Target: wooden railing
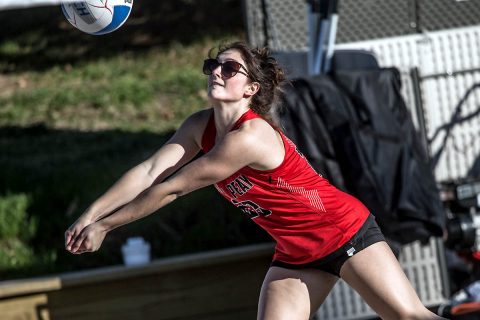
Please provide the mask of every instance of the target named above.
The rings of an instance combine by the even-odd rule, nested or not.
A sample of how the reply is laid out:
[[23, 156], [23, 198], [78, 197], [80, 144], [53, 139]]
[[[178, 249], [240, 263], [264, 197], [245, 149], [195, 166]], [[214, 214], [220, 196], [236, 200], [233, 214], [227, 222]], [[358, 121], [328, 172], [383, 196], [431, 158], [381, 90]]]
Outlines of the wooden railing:
[[259, 292], [265, 274], [269, 266], [273, 252], [273, 244], [262, 244], [250, 246], [209, 252], [155, 260], [146, 265], [133, 267], [116, 266], [40, 278], [0, 282], [0, 320], [104, 320], [111, 319], [160, 320], [164, 319], [187, 320], [255, 319]]

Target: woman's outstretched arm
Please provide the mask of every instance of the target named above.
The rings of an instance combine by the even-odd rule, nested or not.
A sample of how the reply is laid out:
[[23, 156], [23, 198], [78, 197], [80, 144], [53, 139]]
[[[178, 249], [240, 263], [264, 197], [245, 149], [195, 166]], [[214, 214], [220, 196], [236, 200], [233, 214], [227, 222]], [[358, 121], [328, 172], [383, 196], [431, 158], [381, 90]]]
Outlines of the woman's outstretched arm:
[[199, 140], [197, 136], [199, 131], [203, 130], [205, 114], [205, 111], [194, 114], [188, 118], [171, 138], [153, 155], [145, 161], [126, 172], [120, 179], [101, 196], [87, 208], [87, 209], [68, 229], [65, 233], [65, 244], [67, 248], [72, 240], [76, 238], [84, 228], [106, 217], [132, 201], [153, 184], [162, 181], [189, 161], [199, 152], [200, 148]]
[[71, 240], [67, 244], [67, 250], [76, 254], [98, 250], [108, 232], [120, 226], [144, 217], [165, 206], [179, 197], [197, 189], [213, 184], [230, 176], [240, 169], [253, 163], [261, 162], [267, 155], [269, 150], [258, 145], [258, 137], [247, 133], [237, 131], [229, 134], [207, 154], [188, 164], [171, 177], [162, 182], [154, 184], [141, 193], [133, 200], [112, 214], [87, 226], [79, 233], [71, 236]]

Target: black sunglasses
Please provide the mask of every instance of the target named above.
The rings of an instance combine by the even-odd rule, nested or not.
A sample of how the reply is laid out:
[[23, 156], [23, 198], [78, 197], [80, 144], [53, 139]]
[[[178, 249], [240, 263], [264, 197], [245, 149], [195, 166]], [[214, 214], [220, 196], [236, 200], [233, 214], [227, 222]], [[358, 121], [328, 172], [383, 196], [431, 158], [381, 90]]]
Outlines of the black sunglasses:
[[222, 63], [221, 63], [216, 59], [211, 58], [204, 60], [203, 69], [204, 75], [211, 75], [215, 69], [219, 66], [221, 66], [221, 75], [225, 78], [229, 78], [233, 77], [238, 73], [244, 74], [245, 76], [249, 77], [248, 72], [241, 71], [241, 67], [246, 71], [248, 70], [240, 63], [232, 60], [228, 60]]

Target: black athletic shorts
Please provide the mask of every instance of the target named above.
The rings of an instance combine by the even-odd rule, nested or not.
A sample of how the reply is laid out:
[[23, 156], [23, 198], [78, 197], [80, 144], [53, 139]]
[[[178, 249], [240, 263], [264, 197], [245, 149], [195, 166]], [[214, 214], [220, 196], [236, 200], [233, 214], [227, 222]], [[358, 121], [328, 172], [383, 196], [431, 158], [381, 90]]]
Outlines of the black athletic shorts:
[[340, 278], [340, 270], [347, 259], [369, 246], [380, 241], [386, 241], [372, 214], [370, 214], [366, 221], [355, 235], [350, 240], [337, 250], [326, 256], [318, 260], [309, 263], [296, 265], [274, 260], [270, 266], [274, 266], [292, 269], [315, 268], [330, 273]]

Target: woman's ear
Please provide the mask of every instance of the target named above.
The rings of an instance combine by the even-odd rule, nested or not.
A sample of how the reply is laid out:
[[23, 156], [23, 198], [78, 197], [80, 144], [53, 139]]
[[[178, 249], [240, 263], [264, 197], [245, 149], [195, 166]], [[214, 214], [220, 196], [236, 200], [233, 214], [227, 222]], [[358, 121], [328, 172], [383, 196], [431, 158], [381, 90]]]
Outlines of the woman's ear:
[[252, 82], [248, 84], [247, 85], [245, 92], [245, 95], [246, 97], [250, 97], [257, 93], [258, 92], [260, 88], [260, 84], [257, 82]]

